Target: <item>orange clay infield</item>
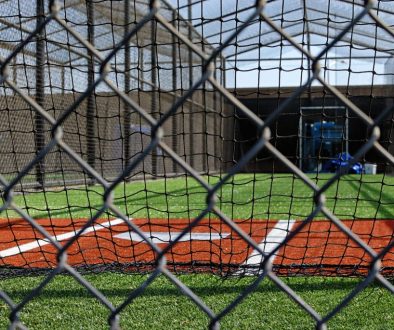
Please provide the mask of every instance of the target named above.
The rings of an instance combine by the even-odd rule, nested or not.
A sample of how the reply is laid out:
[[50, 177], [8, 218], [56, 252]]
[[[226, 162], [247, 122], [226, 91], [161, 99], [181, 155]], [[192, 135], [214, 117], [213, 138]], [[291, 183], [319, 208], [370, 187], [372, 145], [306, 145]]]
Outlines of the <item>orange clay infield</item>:
[[[75, 220], [65, 219], [40, 219], [36, 222], [62, 245], [71, 239], [76, 239], [67, 250], [67, 262], [73, 266], [124, 263], [152, 264], [155, 260], [155, 255], [151, 247], [134, 232], [120, 219], [102, 219], [91, 225], [80, 237], [76, 238], [75, 233], [86, 223], [86, 219]], [[274, 266], [281, 266], [285, 268], [300, 269], [307, 265], [311, 274], [318, 269], [331, 268], [343, 269], [342, 274], [361, 266], [367, 271], [371, 260], [368, 254], [330, 221], [322, 220], [314, 220], [303, 228], [295, 237], [279, 248], [272, 259]], [[215, 219], [204, 219], [169, 250], [166, 256], [168, 263], [174, 264], [225, 265], [247, 265], [252, 263], [254, 249], [250, 246], [234, 231], [222, 221]], [[0, 223], [0, 267], [37, 268], [54, 268], [57, 264], [56, 258], [57, 252], [56, 248], [25, 220], [18, 219], [10, 220], [2, 219]], [[234, 220], [235, 223], [259, 245], [261, 249], [268, 253], [280, 245], [291, 231], [297, 230], [302, 221], [252, 220]], [[392, 242], [394, 231], [394, 220], [346, 220], [342, 222], [355, 233], [378, 253]], [[162, 249], [175, 237], [189, 224], [189, 219], [132, 219], [134, 223]], [[394, 272], [394, 247], [382, 257], [382, 271]]]

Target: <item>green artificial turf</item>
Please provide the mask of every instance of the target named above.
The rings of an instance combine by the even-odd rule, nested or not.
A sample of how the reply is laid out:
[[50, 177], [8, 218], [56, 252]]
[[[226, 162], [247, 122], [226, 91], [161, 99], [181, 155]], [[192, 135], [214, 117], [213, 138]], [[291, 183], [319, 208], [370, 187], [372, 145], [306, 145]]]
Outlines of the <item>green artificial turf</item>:
[[[303, 219], [311, 213], [314, 207], [313, 198], [313, 191], [298, 178], [290, 174], [277, 174], [273, 176], [266, 174], [238, 174], [227, 182], [217, 191], [218, 199], [217, 204], [225, 214], [235, 219]], [[128, 182], [120, 184], [114, 191], [114, 203], [119, 210], [131, 217], [138, 218], [190, 218], [195, 217], [205, 209], [206, 205], [207, 192], [194, 179], [182, 177], [157, 180]], [[336, 182], [326, 191], [327, 207], [341, 219], [374, 218], [390, 219], [394, 218], [394, 177], [379, 175], [346, 175]], [[99, 210], [103, 204], [103, 189], [99, 186], [83, 186], [64, 189], [48, 190], [44, 193], [32, 191], [14, 195], [14, 202], [35, 218], [87, 218]], [[327, 174], [310, 175], [311, 180], [321, 187], [327, 182], [331, 175]], [[212, 176], [203, 178], [213, 186], [218, 182], [219, 177]], [[9, 217], [19, 217], [14, 211], [6, 211]]]
[[[108, 310], [84, 288], [70, 276], [61, 275], [56, 277], [44, 290], [41, 295], [27, 304], [20, 315], [22, 321], [31, 329], [108, 329], [107, 320]], [[150, 285], [145, 292], [126, 308], [120, 315], [122, 329], [203, 329], [208, 327], [209, 321], [208, 317], [188, 299], [165, 277], [161, 276]], [[312, 318], [269, 280], [265, 278], [258, 288], [221, 321], [221, 329], [314, 329], [314, 323]], [[394, 296], [382, 287], [372, 284], [362, 292], [343, 310], [328, 323], [330, 329], [394, 329]], [[281, 278], [288, 285], [319, 313], [324, 316], [345, 297], [362, 280], [351, 278]], [[199, 275], [183, 275], [178, 278], [197, 294], [215, 313], [219, 313], [256, 278], [228, 278], [224, 280], [212, 275], [201, 274]], [[142, 283], [146, 276], [108, 273], [85, 276], [88, 280], [106, 296], [114, 305], [118, 305], [127, 297], [128, 293]], [[1, 284], [11, 298], [18, 302], [35, 286], [41, 281], [41, 277], [2, 279]], [[0, 301], [0, 328], [4, 330], [7, 326], [8, 307]]]
[[[313, 210], [313, 192], [299, 179], [289, 174], [278, 174], [274, 176], [263, 174], [238, 174], [218, 190], [218, 206], [229, 216], [235, 219], [303, 219]], [[30, 329], [107, 329], [108, 311], [69, 275], [55, 278], [42, 293], [23, 308], [21, 318]], [[114, 192], [114, 202], [118, 209], [133, 218], [189, 218], [197, 216], [206, 206], [206, 191], [193, 179], [178, 178], [149, 181], [137, 181], [119, 185]], [[202, 329], [207, 327], [209, 320], [191, 301], [187, 299], [164, 277], [160, 277], [132, 304], [121, 313], [121, 324], [123, 329]], [[305, 312], [268, 280], [264, 280], [255, 291], [222, 321], [222, 329], [314, 329], [314, 322]], [[393, 219], [394, 178], [381, 175], [346, 175], [326, 191], [327, 205], [340, 219], [376, 218]], [[13, 202], [35, 218], [88, 218], [103, 205], [103, 189], [98, 186], [64, 188], [43, 192], [34, 191], [14, 194]], [[329, 329], [394, 329], [394, 299], [392, 294], [380, 286], [372, 285], [367, 288], [329, 323]], [[326, 314], [362, 280], [353, 278], [329, 278], [307, 277], [303, 278], [281, 278], [321, 314]], [[181, 280], [200, 296], [213, 311], [218, 313], [256, 278], [222, 278], [207, 274], [179, 275]], [[140, 275], [107, 273], [85, 276], [95, 286], [115, 305], [119, 305], [131, 290], [135, 289], [146, 278]], [[17, 277], [0, 280], [0, 287], [17, 303], [41, 282], [42, 277]], [[6, 328], [9, 309], [0, 298], [0, 329]], [[323, 186], [331, 175], [309, 176], [318, 186]], [[1, 217], [15, 218], [20, 216], [8, 209]], [[203, 177], [212, 185], [217, 184], [219, 177]]]

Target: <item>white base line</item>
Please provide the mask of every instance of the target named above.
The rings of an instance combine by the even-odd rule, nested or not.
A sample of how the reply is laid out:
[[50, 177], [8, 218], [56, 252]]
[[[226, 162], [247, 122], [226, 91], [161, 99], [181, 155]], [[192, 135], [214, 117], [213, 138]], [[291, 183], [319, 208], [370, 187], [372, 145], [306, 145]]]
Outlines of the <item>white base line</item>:
[[[289, 233], [293, 226], [296, 220], [279, 220], [274, 227], [262, 241], [259, 245], [259, 247], [264, 253], [269, 254], [283, 242]], [[263, 260], [263, 256], [256, 250], [254, 250], [245, 262], [241, 265], [241, 269], [236, 272], [236, 275], [255, 275], [263, 271], [258, 269], [258, 267]], [[272, 264], [277, 254], [277, 253], [275, 253], [270, 257], [270, 261]], [[249, 270], [247, 266], [252, 266]]]
[[[48, 239], [40, 239], [35, 241], [4, 250], [0, 252], [0, 258], [8, 257], [22, 253], [36, 248], [51, 244]], [[125, 222], [121, 219], [114, 219], [107, 222], [102, 223], [89, 227], [84, 231], [82, 235], [85, 235], [89, 233], [107, 228], [110, 226], [118, 225]], [[52, 240], [60, 241], [74, 237], [80, 231], [76, 230], [75, 231], [69, 232], [51, 237]]]

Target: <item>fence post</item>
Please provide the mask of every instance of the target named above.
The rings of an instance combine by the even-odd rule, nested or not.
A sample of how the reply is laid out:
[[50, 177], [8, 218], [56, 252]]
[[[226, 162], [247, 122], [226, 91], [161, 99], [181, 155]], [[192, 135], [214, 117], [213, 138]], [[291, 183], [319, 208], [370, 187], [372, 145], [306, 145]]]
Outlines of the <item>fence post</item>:
[[[194, 125], [195, 125], [194, 121], [194, 117], [193, 110], [194, 112], [193, 101], [193, 96], [194, 95], [190, 96], [189, 111], [189, 143], [190, 161], [190, 165], [194, 168]], [[189, 88], [192, 88], [193, 84], [193, 53], [190, 48], [188, 52], [189, 78]], [[192, 1], [188, 0], [188, 18], [189, 22], [188, 35], [188, 39], [193, 42], [192, 19]]]
[[[88, 97], [87, 101], [86, 122], [86, 126], [87, 160], [89, 165], [93, 168], [95, 168], [95, 150], [96, 146], [95, 135], [95, 92], [92, 92]], [[88, 42], [94, 46], [95, 37], [94, 18], [94, 7], [93, 0], [87, 0], [86, 4], [87, 14], [88, 36]], [[95, 74], [94, 55], [90, 54], [88, 61], [88, 86], [94, 85]]]
[[[218, 115], [222, 115], [221, 112], [220, 100], [217, 96], [217, 92], [214, 88], [212, 89], [213, 95], [213, 108], [215, 111], [213, 114], [213, 132], [214, 136], [213, 147], [214, 153], [213, 151], [214, 157], [214, 171], [221, 170], [220, 162], [218, 162], [223, 160], [223, 150], [219, 150], [220, 139], [219, 141], [217, 140], [221, 138], [220, 137], [220, 127], [218, 133], [218, 126], [217, 128], [218, 122]], [[215, 59], [214, 79], [217, 80], [217, 60]], [[219, 159], [218, 161], [218, 158], [217, 153], [220, 152]], [[218, 98], [219, 100], [219, 106], [218, 103]]]
[[[157, 89], [157, 57], [156, 34], [156, 20], [152, 18], [151, 25], [151, 66], [152, 70], [151, 74], [152, 88], [151, 109], [151, 113], [153, 118], [157, 119], [158, 92]], [[155, 147], [152, 151], [152, 175], [154, 179], [157, 175], [157, 150]]]
[[[130, 159], [130, 144], [131, 122], [131, 110], [129, 104], [126, 102], [124, 102], [124, 122], [123, 126], [124, 134], [124, 169], [128, 166]], [[125, 74], [124, 79], [125, 79], [124, 86], [124, 90], [127, 95], [130, 91], [130, 55], [130, 43], [128, 40], [125, 45], [124, 56], [125, 56], [124, 69]], [[130, 0], [125, 0], [124, 5], [124, 35], [125, 40], [129, 32], [130, 16]]]
[[[172, 79], [173, 99], [174, 104], [177, 99], [177, 43], [177, 39], [175, 35], [172, 35]], [[174, 152], [178, 153], [178, 130], [177, 117], [176, 112], [172, 117], [172, 148]], [[174, 28], [177, 28], [176, 23], [178, 18], [177, 17], [175, 9], [172, 16]], [[175, 161], [172, 161], [172, 167], [173, 173], [177, 173], [177, 165]]]
[[[226, 171], [232, 167], [235, 163], [234, 155], [234, 151], [236, 146], [235, 135], [236, 115], [236, 107], [233, 105], [227, 103], [225, 98], [220, 94], [220, 103], [222, 124], [221, 125], [222, 132], [223, 164], [223, 170]], [[226, 60], [222, 58], [220, 63], [222, 72], [221, 73], [221, 85], [226, 89]]]
[[[207, 95], [207, 85], [205, 81], [204, 81], [203, 85], [202, 96], [202, 103], [203, 105], [201, 123], [201, 140], [202, 146], [201, 151], [199, 150], [198, 152], [201, 152], [202, 156], [202, 166], [201, 170], [205, 173], [209, 169], [208, 160], [208, 150], [207, 146], [208, 142], [208, 136], [207, 138], [208, 133], [207, 116], [208, 116]], [[205, 44], [204, 34], [202, 31], [202, 49], [205, 54], [206, 49]], [[201, 70], [201, 74], [203, 74], [203, 70]], [[200, 66], [203, 66], [203, 62], [202, 65]], [[199, 113], [198, 116], [200, 117]]]
[[[41, 107], [45, 109], [45, 32], [43, 28], [36, 36], [36, 101]], [[38, 155], [45, 145], [45, 122], [43, 117], [36, 110], [34, 114], [35, 136], [35, 141], [36, 155]], [[45, 157], [43, 159], [37, 162], [35, 167], [36, 173], [36, 180], [40, 186], [44, 186], [45, 176]], [[44, 0], [37, 0], [36, 11], [37, 18], [36, 23], [37, 27], [43, 23], [45, 19], [44, 4]]]

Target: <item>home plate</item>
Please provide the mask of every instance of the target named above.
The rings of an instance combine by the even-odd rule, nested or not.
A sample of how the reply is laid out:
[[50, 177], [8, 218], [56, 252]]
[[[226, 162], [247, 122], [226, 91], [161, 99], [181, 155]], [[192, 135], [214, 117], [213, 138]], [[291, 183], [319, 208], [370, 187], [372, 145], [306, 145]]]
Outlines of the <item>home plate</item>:
[[[231, 233], [218, 233], [201, 232], [197, 233], [188, 233], [179, 239], [179, 242], [192, 241], [202, 241], [221, 240], [229, 236]], [[178, 236], [179, 236], [178, 232], [171, 233], [167, 232], [143, 232], [146, 237], [149, 238], [152, 242], [157, 244], [164, 243], [170, 243], [171, 241], [175, 241]], [[146, 241], [140, 236], [134, 232], [126, 232], [113, 236], [116, 238], [128, 240], [135, 242], [141, 242]]]

